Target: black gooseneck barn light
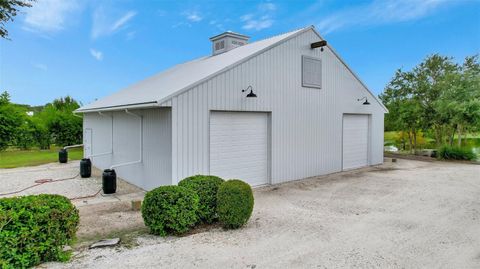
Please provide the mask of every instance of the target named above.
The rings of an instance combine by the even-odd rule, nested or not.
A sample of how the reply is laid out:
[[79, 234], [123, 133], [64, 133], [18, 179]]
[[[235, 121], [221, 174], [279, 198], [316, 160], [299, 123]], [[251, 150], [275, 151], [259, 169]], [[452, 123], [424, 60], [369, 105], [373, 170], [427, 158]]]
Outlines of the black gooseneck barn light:
[[361, 100], [365, 99], [365, 102], [363, 102], [363, 105], [370, 105], [370, 103], [368, 101], [367, 97], [363, 97], [359, 99], [357, 99], [357, 101], [361, 101]]
[[250, 92], [245, 96], [248, 98], [256, 97], [258, 96], [254, 93], [253, 92], [253, 88], [250, 84], [246, 89], [242, 89], [242, 92], [246, 92], [249, 88], [250, 90]]

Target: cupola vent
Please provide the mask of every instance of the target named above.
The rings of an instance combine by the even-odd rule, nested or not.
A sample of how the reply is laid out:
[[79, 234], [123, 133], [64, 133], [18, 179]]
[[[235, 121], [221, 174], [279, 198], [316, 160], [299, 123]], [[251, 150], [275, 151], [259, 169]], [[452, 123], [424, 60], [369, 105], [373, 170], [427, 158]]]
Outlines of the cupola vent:
[[212, 42], [212, 54], [215, 55], [226, 52], [240, 46], [247, 44], [248, 42], [249, 37], [247, 36], [236, 33], [229, 31], [223, 33], [210, 38]]

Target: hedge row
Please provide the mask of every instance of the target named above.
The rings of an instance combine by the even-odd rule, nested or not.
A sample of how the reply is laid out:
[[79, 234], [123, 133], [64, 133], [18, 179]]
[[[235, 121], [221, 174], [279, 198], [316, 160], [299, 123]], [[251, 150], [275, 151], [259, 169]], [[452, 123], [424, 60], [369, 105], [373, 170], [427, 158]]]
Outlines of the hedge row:
[[442, 146], [439, 150], [437, 155], [439, 159], [452, 160], [476, 160], [477, 156], [476, 155], [471, 148], [466, 148], [447, 146]]
[[79, 221], [79, 216], [78, 211], [72, 203], [65, 197], [58, 195], [52, 195], [42, 194], [11, 198], [4, 198], [0, 199], [0, 268], [27, 268], [48, 261], [63, 261], [68, 260], [70, 253], [63, 251], [63, 247], [72, 243], [75, 237]]
[[186, 178], [179, 182], [178, 186], [165, 186], [159, 187], [147, 193], [142, 204], [142, 216], [146, 225], [153, 234], [164, 236], [171, 234], [179, 235], [185, 233], [191, 228], [198, 224], [204, 223], [209, 224], [219, 221], [225, 229], [234, 229], [243, 226], [249, 219], [253, 210], [254, 201], [251, 187], [246, 183], [240, 180], [231, 180], [227, 181], [215, 176], [198, 175]]

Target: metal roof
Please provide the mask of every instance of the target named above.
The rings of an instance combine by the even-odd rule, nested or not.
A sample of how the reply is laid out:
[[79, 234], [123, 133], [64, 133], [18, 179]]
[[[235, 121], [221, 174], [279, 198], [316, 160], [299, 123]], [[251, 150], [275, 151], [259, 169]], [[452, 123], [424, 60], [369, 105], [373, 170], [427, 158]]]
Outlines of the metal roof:
[[228, 69], [233, 66], [250, 58], [300, 33], [314, 28], [312, 26], [304, 28], [255, 42], [244, 45], [224, 53], [212, 56], [207, 56], [177, 65], [167, 70], [126, 88], [113, 94], [95, 101], [76, 110], [76, 112], [84, 112], [104, 110], [113, 110], [134, 107], [150, 107], [157, 106], [162, 102], [179, 93], [189, 89], [198, 84]]

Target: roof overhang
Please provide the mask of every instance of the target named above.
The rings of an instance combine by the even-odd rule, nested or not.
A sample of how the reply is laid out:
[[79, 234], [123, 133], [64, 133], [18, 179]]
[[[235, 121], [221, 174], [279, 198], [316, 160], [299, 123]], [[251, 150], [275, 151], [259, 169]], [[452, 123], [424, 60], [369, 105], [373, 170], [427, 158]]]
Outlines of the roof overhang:
[[140, 103], [134, 104], [130, 104], [114, 106], [105, 107], [89, 108], [80, 108], [74, 111], [74, 113], [88, 113], [92, 112], [113, 111], [117, 111], [127, 109], [136, 109], [155, 108], [160, 107], [160, 105], [157, 101], [154, 101], [150, 102]]

